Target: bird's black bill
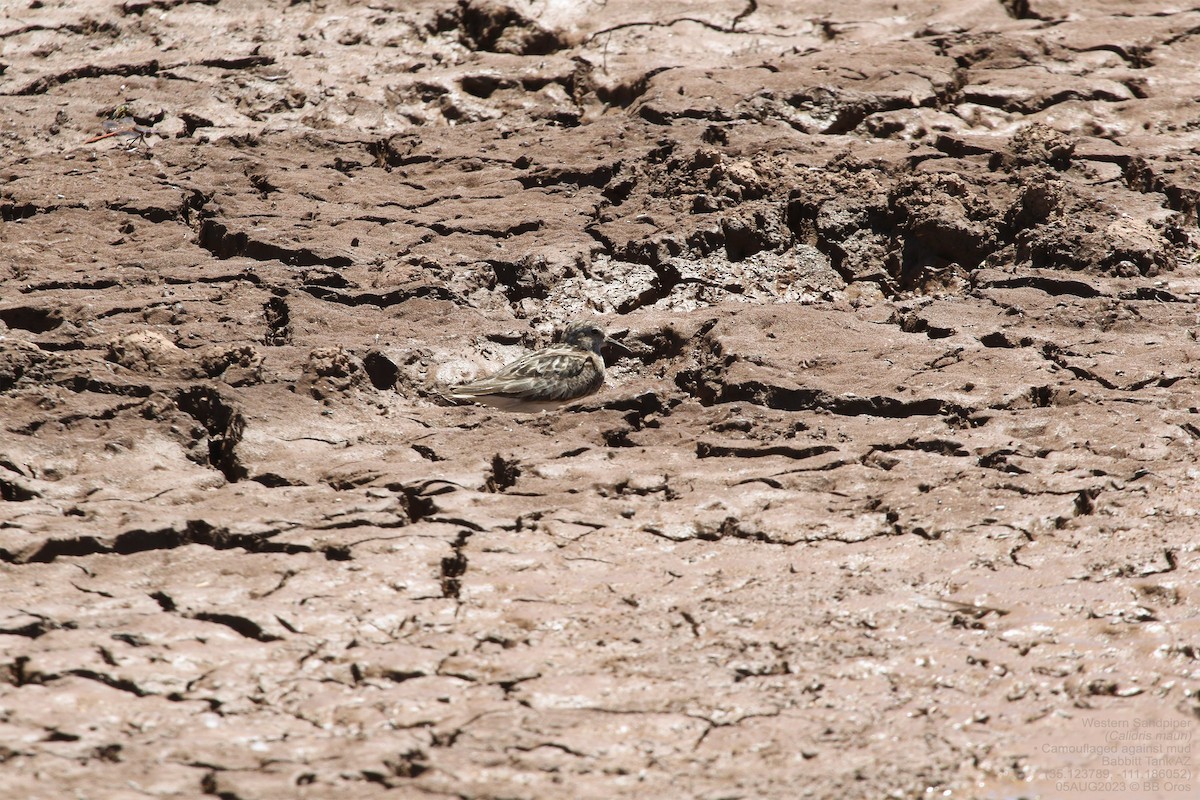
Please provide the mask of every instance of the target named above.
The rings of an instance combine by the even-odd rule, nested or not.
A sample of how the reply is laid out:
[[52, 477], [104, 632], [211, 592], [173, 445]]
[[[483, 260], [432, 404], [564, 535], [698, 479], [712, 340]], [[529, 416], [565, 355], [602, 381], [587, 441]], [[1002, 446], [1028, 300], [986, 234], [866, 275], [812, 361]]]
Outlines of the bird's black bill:
[[612, 346], [628, 354], [633, 354], [633, 351], [623, 343], [610, 337], [605, 337], [604, 344]]

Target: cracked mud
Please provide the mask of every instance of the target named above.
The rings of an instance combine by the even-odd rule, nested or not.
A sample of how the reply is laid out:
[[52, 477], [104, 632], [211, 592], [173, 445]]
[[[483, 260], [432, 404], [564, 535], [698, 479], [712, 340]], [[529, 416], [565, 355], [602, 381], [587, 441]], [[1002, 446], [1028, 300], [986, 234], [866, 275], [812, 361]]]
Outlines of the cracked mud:
[[[8, 797], [784, 798], [1065, 797], [1053, 780], [1066, 767], [1103, 770], [1101, 756], [1042, 746], [1103, 744], [1093, 720], [1200, 725], [1198, 207], [1200, 12], [1116, 2], [835, 3], [422, 0], [404, 3], [48, 0], [4, 6], [0, 23], [0, 783]], [[633, 353], [611, 361], [607, 388], [557, 415], [523, 416], [439, 404], [432, 386], [477, 375], [546, 342], [567, 318], [594, 312]], [[1121, 796], [1183, 798], [1200, 789], [1194, 775], [1183, 791], [1127, 789]]]

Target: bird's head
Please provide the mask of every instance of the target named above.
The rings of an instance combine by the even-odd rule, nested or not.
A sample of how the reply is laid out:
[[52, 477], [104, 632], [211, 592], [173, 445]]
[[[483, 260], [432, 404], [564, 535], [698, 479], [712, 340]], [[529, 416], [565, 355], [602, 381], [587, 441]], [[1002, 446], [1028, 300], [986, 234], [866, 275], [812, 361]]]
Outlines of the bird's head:
[[603, 346], [608, 343], [628, 352], [628, 348], [621, 343], [608, 337], [600, 327], [592, 322], [584, 320], [577, 320], [570, 323], [565, 329], [562, 336], [563, 343], [600, 354]]

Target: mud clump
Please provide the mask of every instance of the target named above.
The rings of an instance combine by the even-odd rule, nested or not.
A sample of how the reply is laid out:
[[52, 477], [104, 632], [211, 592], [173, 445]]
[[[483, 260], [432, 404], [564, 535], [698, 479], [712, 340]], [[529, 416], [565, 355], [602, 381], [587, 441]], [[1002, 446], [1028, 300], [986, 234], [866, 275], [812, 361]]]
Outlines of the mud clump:
[[152, 331], [139, 331], [123, 335], [108, 343], [107, 359], [133, 371], [161, 374], [165, 368], [177, 365], [184, 357], [179, 348], [163, 335]]
[[199, 358], [199, 367], [208, 378], [218, 378], [233, 387], [253, 385], [263, 381], [263, 371], [264, 359], [254, 346], [248, 345], [216, 346], [202, 351]]
[[304, 375], [298, 386], [315, 399], [326, 400], [336, 396], [342, 396], [354, 389], [361, 388], [369, 384], [369, 376], [360, 359], [342, 347], [314, 348], [310, 353], [304, 369]]

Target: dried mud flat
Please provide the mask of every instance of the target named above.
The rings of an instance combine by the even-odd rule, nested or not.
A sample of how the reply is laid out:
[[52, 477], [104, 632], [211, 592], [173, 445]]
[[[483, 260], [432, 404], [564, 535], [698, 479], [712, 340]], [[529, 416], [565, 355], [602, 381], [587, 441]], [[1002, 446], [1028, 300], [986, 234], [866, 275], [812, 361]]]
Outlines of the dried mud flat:
[[[0, 21], [0, 785], [11, 798], [411, 798], [1194, 797], [1200, 687], [1197, 247], [1200, 13], [1133, 2], [787, 3], [285, 2], [41, 2], [5, 4]], [[473, 375], [547, 341], [565, 319], [594, 312], [635, 354], [612, 360], [607, 389], [560, 414], [523, 416], [439, 404], [430, 385]], [[152, 134], [93, 140], [121, 107]]]

